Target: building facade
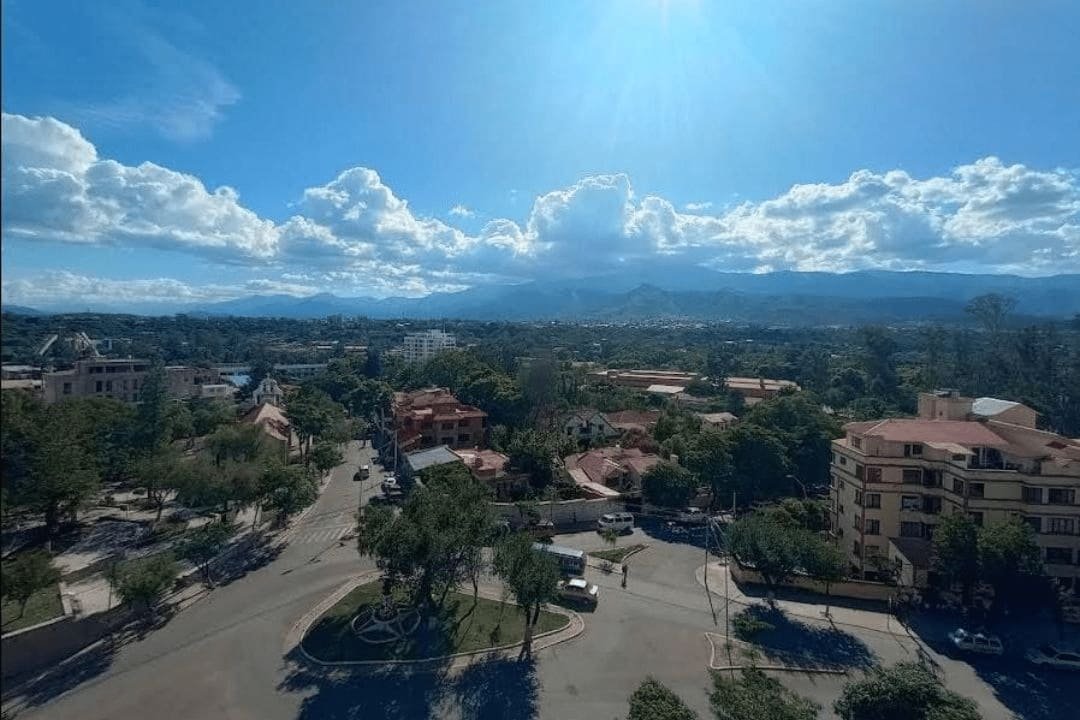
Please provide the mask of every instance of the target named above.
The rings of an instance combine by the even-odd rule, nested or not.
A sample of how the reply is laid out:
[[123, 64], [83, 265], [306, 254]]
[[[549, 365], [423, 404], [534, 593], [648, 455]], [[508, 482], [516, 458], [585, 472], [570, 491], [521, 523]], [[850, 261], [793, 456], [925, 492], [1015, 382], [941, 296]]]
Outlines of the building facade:
[[[112, 398], [127, 402], [138, 402], [141, 389], [151, 368], [149, 360], [95, 358], [77, 361], [73, 369], [44, 373], [42, 377], [42, 388], [44, 401], [51, 404], [69, 398], [98, 397]], [[167, 381], [167, 392], [170, 399], [179, 400], [201, 396], [201, 386], [207, 384], [219, 384], [221, 380], [219, 373], [211, 369], [186, 366], [166, 366], [165, 370]]]
[[1080, 559], [1080, 442], [1035, 428], [1035, 412], [1020, 404], [988, 398], [972, 399], [959, 396], [954, 390], [919, 395], [919, 417], [848, 423], [843, 437], [832, 442], [832, 493], [830, 503], [832, 531], [849, 558], [854, 575], [875, 579], [879, 565], [878, 559], [897, 555], [927, 557], [935, 526], [944, 514], [965, 512], [980, 526], [1016, 517], [1032, 526], [1043, 556], [1046, 573], [1066, 587], [1079, 589]]
[[409, 333], [405, 335], [404, 341], [403, 354], [405, 361], [411, 363], [424, 361], [443, 351], [452, 349], [456, 347], [456, 339], [454, 335], [435, 329], [422, 332]]
[[478, 408], [462, 403], [446, 388], [434, 388], [410, 393], [395, 393], [392, 409], [392, 438], [400, 453], [442, 445], [455, 449], [484, 447], [486, 443], [486, 413]]

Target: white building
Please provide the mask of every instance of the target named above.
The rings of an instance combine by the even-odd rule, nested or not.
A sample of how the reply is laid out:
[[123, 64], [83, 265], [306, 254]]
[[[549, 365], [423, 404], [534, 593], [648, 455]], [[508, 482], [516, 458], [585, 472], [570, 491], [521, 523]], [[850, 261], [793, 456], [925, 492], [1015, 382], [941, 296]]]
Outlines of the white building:
[[253, 400], [255, 405], [260, 405], [265, 403], [279, 407], [283, 406], [284, 394], [279, 384], [273, 378], [267, 377], [261, 381], [259, 385], [253, 393]]
[[443, 351], [455, 348], [456, 340], [453, 335], [440, 330], [430, 330], [422, 332], [410, 333], [405, 334], [403, 354], [405, 361], [410, 363], [424, 361]]

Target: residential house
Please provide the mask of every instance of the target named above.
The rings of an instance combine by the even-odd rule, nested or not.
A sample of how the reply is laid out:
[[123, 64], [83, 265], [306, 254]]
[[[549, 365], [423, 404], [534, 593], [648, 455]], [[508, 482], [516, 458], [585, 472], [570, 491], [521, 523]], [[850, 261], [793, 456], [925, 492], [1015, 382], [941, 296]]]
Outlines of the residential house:
[[395, 393], [392, 406], [391, 440], [396, 444], [399, 452], [403, 452], [443, 445], [453, 448], [483, 447], [486, 443], [485, 431], [487, 414], [478, 408], [462, 403], [446, 388], [433, 388], [409, 393]]
[[564, 459], [566, 469], [571, 478], [588, 494], [595, 497], [614, 497], [624, 493], [632, 493], [639, 492], [641, 487], [641, 476], [661, 461], [660, 457], [654, 454], [642, 452], [640, 449], [615, 446], [595, 449], [569, 456]]
[[940, 516], [963, 511], [980, 525], [1017, 517], [1034, 529], [1047, 572], [1069, 588], [1077, 588], [1080, 570], [1080, 442], [1035, 428], [1036, 412], [1017, 403], [987, 398], [972, 401], [951, 390], [919, 395], [918, 416], [845, 424], [843, 437], [832, 442], [832, 531], [848, 556], [854, 573], [874, 578], [877, 563], [874, 556], [904, 558], [912, 565], [912, 576], [928, 572], [924, 558]]
[[598, 442], [603, 442], [619, 436], [622, 432], [611, 424], [605, 415], [595, 410], [579, 410], [569, 414], [563, 418], [562, 423], [563, 434], [582, 444], [588, 445]]
[[733, 426], [738, 420], [737, 416], [729, 412], [720, 412], [718, 413], [696, 413], [701, 420], [704, 428], [708, 429], [721, 431], [726, 430]]

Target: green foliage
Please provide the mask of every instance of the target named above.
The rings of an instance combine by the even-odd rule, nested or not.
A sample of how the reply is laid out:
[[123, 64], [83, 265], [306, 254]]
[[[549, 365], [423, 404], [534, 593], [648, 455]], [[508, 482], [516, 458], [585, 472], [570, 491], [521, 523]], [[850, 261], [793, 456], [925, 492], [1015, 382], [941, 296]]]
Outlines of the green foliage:
[[110, 580], [121, 600], [134, 606], [141, 606], [147, 610], [153, 610], [173, 586], [180, 571], [172, 553], [164, 553], [144, 558], [126, 561], [118, 565], [111, 574]]
[[661, 462], [646, 472], [642, 477], [642, 491], [644, 499], [652, 504], [664, 507], [681, 507], [686, 506], [696, 493], [699, 483], [698, 477], [684, 467], [668, 462]]
[[555, 433], [529, 429], [515, 432], [508, 438], [505, 451], [509, 458], [509, 467], [515, 471], [529, 474], [532, 488], [539, 490], [547, 487], [553, 483], [556, 478], [556, 466], [557, 458], [565, 450], [563, 440]]
[[262, 473], [258, 480], [258, 494], [265, 508], [275, 513], [278, 524], [283, 524], [289, 516], [299, 512], [314, 503], [318, 498], [318, 488], [306, 469], [302, 466], [275, 463], [268, 466]]
[[211, 433], [221, 425], [232, 422], [235, 418], [236, 412], [231, 404], [223, 400], [213, 399], [214, 400], [197, 398], [190, 401], [193, 434], [200, 437]]
[[211, 583], [210, 570], [210, 562], [223, 550], [225, 545], [237, 530], [232, 524], [215, 522], [204, 525], [191, 532], [180, 544], [177, 549], [178, 556], [199, 566], [207, 582]]
[[312, 449], [307, 458], [308, 462], [313, 466], [320, 475], [324, 475], [337, 466], [344, 462], [344, 456], [341, 450], [334, 444], [326, 442], [319, 442]]
[[777, 503], [769, 506], [760, 511], [779, 522], [803, 528], [813, 533], [819, 533], [827, 529], [829, 524], [827, 506], [823, 500], [817, 499], [784, 498]]
[[949, 584], [958, 583], [962, 585], [965, 604], [970, 601], [972, 591], [980, 575], [979, 562], [978, 539], [979, 529], [967, 514], [960, 512], [944, 515], [935, 529], [933, 540], [933, 564], [936, 570], [947, 579]]
[[532, 538], [526, 533], [516, 533], [506, 537], [495, 546], [494, 553], [494, 568], [517, 603], [527, 615], [527, 621], [524, 645], [525, 654], [531, 653], [532, 632], [539, 616], [542, 605], [556, 599], [559, 571], [555, 560], [548, 554], [534, 551]]
[[344, 419], [342, 406], [337, 403], [325, 392], [315, 387], [305, 386], [298, 395], [289, 401], [288, 416], [293, 428], [300, 440], [302, 452], [306, 452], [305, 448], [315, 439], [329, 435]]
[[729, 528], [727, 536], [730, 550], [740, 562], [751, 565], [760, 573], [767, 586], [774, 589], [789, 578], [800, 565], [800, 544], [806, 540], [808, 534], [800, 528], [782, 523], [767, 515], [760, 513], [755, 513], [737, 521]]
[[802, 393], [784, 394], [750, 408], [742, 417], [743, 422], [759, 426], [776, 435], [784, 446], [787, 459], [793, 472], [805, 485], [828, 483], [831, 441], [842, 434], [838, 423], [822, 411], [820, 400], [810, 392]]
[[168, 381], [164, 364], [155, 360], [139, 387], [139, 404], [137, 410], [137, 418], [136, 431], [133, 439], [136, 447], [144, 451], [151, 451], [171, 440], [170, 424], [169, 420], [170, 402], [168, 395]]
[[787, 458], [786, 449], [780, 439], [768, 430], [752, 424], [741, 423], [725, 433], [725, 439], [731, 459], [731, 475], [722, 482], [723, 490], [736, 489], [739, 503], [746, 505], [779, 496], [790, 490], [790, 482], [786, 478], [791, 469]]
[[20, 616], [24, 612], [27, 601], [38, 591], [55, 585], [59, 582], [61, 575], [59, 570], [53, 566], [52, 559], [49, 554], [43, 551], [35, 551], [16, 554], [13, 558], [5, 559], [0, 567], [2, 574], [3, 595], [16, 601], [20, 607]]
[[767, 632], [775, 629], [774, 625], [757, 617], [749, 608], [745, 608], [734, 615], [731, 621], [732, 625], [732, 629], [737, 637], [745, 641], [751, 641], [760, 633]]
[[713, 689], [709, 696], [711, 706], [717, 720], [813, 720], [818, 717], [819, 705], [788, 690], [776, 679], [755, 668], [744, 668], [738, 678], [730, 678], [723, 673], [714, 671], [712, 675]]
[[695, 720], [699, 716], [684, 703], [669, 687], [649, 676], [643, 681], [629, 698], [629, 708], [628, 720]]
[[1018, 518], [1012, 518], [1005, 521], [990, 524], [980, 529], [978, 536], [978, 553], [981, 578], [995, 589], [995, 606], [1008, 605], [1025, 593], [1031, 579], [1041, 576], [1042, 572], [1041, 552], [1036, 542], [1033, 529]]
[[974, 702], [946, 689], [927, 667], [916, 663], [901, 663], [889, 668], [875, 668], [864, 678], [847, 683], [834, 705], [834, 710], [842, 720], [977, 720], [981, 717]]

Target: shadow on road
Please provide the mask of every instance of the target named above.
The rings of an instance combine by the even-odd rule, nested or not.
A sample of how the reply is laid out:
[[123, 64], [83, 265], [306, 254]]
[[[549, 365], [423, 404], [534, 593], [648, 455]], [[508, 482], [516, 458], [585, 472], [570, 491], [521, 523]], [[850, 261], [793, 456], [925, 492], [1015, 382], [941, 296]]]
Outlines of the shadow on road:
[[[638, 517], [637, 524], [642, 532], [652, 538], [675, 544], [682, 544], [704, 549], [705, 545], [705, 527], [698, 525], [684, 525], [678, 524], [673, 521], [646, 517]], [[710, 552], [716, 549], [710, 546]]]
[[90, 680], [94, 679], [109, 669], [119, 648], [119, 644], [102, 642], [78, 656], [68, 659], [48, 671], [20, 684], [5, 682], [5, 701], [7, 701], [10, 687], [15, 709], [40, 706]]
[[876, 663], [876, 655], [856, 636], [832, 626], [827, 627], [808, 624], [790, 617], [777, 608], [755, 605], [743, 611], [751, 618], [769, 624], [771, 628], [759, 631], [752, 639], [767, 655], [790, 665], [809, 668], [868, 668]]
[[297, 717], [301, 720], [339, 720], [375, 717], [391, 720], [410, 720], [451, 717], [463, 720], [530, 720], [539, 714], [539, 693], [534, 662], [502, 659], [476, 663], [461, 671], [449, 672], [447, 664], [428, 664], [416, 667], [388, 665], [371, 669], [322, 669], [310, 667], [294, 652], [286, 658], [291, 670], [279, 686], [279, 690], [306, 694]]
[[237, 547], [229, 552], [226, 557], [216, 560], [213, 567], [215, 584], [220, 586], [229, 584], [271, 563], [283, 552], [285, 545], [276, 541], [276, 537], [266, 532], [260, 532], [241, 540]]

